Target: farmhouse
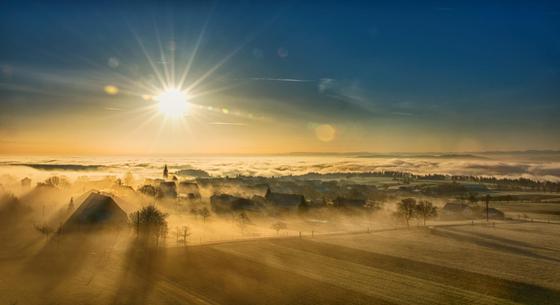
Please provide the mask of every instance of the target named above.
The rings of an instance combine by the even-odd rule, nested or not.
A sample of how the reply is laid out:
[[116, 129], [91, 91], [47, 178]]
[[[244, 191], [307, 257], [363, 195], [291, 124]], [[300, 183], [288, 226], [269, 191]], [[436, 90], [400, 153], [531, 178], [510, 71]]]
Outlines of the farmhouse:
[[306, 204], [305, 199], [303, 195], [292, 194], [280, 193], [274, 193], [268, 188], [265, 195], [265, 198], [269, 203], [278, 208], [287, 209], [295, 209]]
[[225, 213], [234, 211], [253, 210], [258, 209], [256, 205], [252, 200], [245, 198], [238, 197], [226, 194], [215, 194], [210, 197], [210, 201], [212, 210], [217, 213]]
[[489, 218], [494, 219], [503, 219], [505, 218], [505, 214], [501, 211], [497, 209], [493, 208], [488, 208], [488, 214]]
[[200, 199], [201, 197], [198, 184], [194, 182], [183, 181], [178, 184], [177, 191], [180, 196], [183, 196], [191, 200], [196, 199]]
[[161, 181], [159, 185], [159, 194], [158, 194], [160, 197], [175, 198], [177, 197], [177, 190], [176, 185], [174, 181]]
[[85, 229], [115, 227], [125, 226], [128, 222], [128, 218], [126, 214], [113, 199], [112, 197], [98, 193], [92, 192], [68, 219], [63, 226], [63, 231], [73, 231]]

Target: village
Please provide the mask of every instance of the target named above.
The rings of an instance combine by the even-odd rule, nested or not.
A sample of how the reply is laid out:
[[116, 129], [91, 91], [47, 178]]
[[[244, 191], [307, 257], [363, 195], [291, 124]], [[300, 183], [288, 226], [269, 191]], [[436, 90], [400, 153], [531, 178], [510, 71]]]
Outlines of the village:
[[[110, 177], [95, 180], [82, 177], [72, 183], [63, 177], [54, 176], [33, 186], [30, 178], [20, 180], [21, 194], [19, 198], [13, 195], [3, 195], [3, 206], [12, 206], [1, 213], [7, 215], [7, 211], [28, 211], [36, 230], [43, 234], [64, 233], [109, 227], [120, 228], [140, 226], [140, 211], [161, 213], [162, 237], [173, 235], [187, 244], [186, 231], [197, 233], [192, 219], [233, 219], [241, 229], [240, 236], [268, 236], [267, 230], [288, 232], [288, 222], [293, 235], [321, 231], [325, 233], [344, 230], [357, 231], [383, 227], [408, 226], [412, 224], [426, 225], [426, 221], [487, 221], [522, 217], [509, 214], [493, 206], [500, 197], [490, 191], [485, 184], [469, 185], [455, 182], [427, 187], [420, 187], [410, 183], [410, 177], [395, 174], [384, 184], [358, 183], [350, 179], [333, 179], [331, 174], [328, 179], [301, 177], [211, 177], [201, 171], [188, 171], [192, 176], [186, 178], [181, 171], [171, 172], [165, 164], [160, 178], [149, 178], [139, 181], [129, 173], [122, 178]], [[245, 223], [254, 224], [251, 235]], [[457, 189], [467, 190], [460, 193]]]

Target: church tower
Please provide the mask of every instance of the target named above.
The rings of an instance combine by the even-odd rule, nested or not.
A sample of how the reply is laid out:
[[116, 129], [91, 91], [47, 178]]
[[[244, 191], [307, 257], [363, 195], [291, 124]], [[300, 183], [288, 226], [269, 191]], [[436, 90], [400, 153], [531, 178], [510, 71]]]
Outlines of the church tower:
[[166, 164], [165, 164], [163, 172], [163, 178], [166, 179], [168, 178], [168, 169]]

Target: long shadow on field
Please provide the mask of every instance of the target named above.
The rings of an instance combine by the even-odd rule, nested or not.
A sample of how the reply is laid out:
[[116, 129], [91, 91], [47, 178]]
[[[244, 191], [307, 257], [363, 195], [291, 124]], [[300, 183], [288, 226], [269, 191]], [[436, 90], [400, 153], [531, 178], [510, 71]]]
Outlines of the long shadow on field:
[[472, 243], [481, 246], [495, 250], [501, 251], [510, 254], [514, 254], [540, 259], [556, 262], [560, 262], [559, 259], [552, 258], [538, 254], [528, 250], [506, 245], [482, 238], [478, 236], [473, 236], [463, 232], [459, 233], [458, 232], [454, 232], [448, 229], [439, 229], [439, 228], [431, 231], [432, 234], [441, 237], [453, 239], [457, 241]]
[[[186, 247], [188, 248], [169, 249], [165, 266], [161, 272], [166, 281], [173, 284], [174, 288], [171, 292], [176, 295], [175, 299], [182, 295], [194, 297], [201, 303], [224, 304], [242, 304], [246, 305], [257, 304], [311, 304], [315, 305], [326, 304], [392, 304], [389, 302], [368, 296], [333, 285], [255, 262], [208, 247]], [[171, 297], [169, 292], [164, 293]]]
[[137, 304], [139, 305], [148, 303], [148, 298], [157, 280], [158, 271], [166, 255], [166, 249], [147, 246], [142, 240], [134, 239], [130, 244], [126, 252], [124, 265], [122, 274], [116, 282], [119, 286], [116, 290], [115, 298], [112, 304]]
[[287, 247], [367, 266], [449, 285], [462, 289], [526, 304], [558, 304], [560, 300], [560, 291], [534, 285], [512, 281], [486, 275], [448, 267], [427, 263], [381, 254], [346, 247], [308, 240], [285, 239], [271, 241], [276, 245]]
[[472, 232], [467, 230], [463, 230], [454, 228], [446, 228], [445, 231], [451, 231], [455, 232], [485, 239], [495, 241], [509, 245], [520, 247], [536, 249], [543, 250], [551, 251], [555, 251], [554, 249], [543, 247], [536, 246], [532, 244], [516, 240], [509, 239], [497, 236], [490, 234], [479, 232]]
[[94, 250], [92, 237], [86, 234], [76, 233], [78, 234], [69, 234], [62, 236], [54, 236], [49, 239], [42, 249], [37, 252], [26, 264], [23, 269], [23, 275], [29, 277], [29, 283], [38, 289], [37, 294], [42, 295], [49, 296], [51, 292], [65, 281], [70, 279], [76, 274], [81, 271], [81, 268]]

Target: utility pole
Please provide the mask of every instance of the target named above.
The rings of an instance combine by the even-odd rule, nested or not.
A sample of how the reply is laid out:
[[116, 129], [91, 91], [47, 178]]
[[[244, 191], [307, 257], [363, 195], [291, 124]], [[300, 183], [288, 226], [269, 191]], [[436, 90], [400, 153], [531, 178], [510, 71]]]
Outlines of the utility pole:
[[485, 198], [486, 206], [486, 219], [488, 223], [489, 221], [489, 207], [490, 195], [487, 194]]

